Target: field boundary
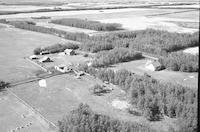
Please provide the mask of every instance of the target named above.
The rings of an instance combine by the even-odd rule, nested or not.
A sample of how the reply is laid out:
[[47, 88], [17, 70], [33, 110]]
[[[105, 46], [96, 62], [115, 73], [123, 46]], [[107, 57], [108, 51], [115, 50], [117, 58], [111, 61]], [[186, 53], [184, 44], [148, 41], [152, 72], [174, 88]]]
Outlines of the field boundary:
[[36, 116], [38, 118], [44, 120], [42, 121], [46, 121], [44, 122], [48, 124], [50, 128], [58, 129], [58, 127], [52, 122], [48, 120], [38, 111], [32, 107], [26, 102], [19, 97], [13, 92], [6, 87], [6, 90], [11, 94], [16, 97], [19, 101], [21, 103], [31, 110]]

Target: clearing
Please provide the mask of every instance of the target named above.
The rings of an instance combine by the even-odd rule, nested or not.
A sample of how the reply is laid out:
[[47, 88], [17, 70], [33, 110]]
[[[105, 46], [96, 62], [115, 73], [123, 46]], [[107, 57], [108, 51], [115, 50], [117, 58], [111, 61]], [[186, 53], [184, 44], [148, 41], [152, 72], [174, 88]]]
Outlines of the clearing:
[[194, 55], [200, 54], [199, 53], [199, 47], [191, 47], [193, 48], [188, 48], [182, 51], [185, 53], [188, 53]]

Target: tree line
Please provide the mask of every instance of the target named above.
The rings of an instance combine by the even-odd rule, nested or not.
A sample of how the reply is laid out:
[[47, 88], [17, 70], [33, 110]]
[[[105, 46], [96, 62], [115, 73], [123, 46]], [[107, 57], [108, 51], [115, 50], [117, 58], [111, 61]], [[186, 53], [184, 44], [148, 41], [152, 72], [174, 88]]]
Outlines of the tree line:
[[24, 29], [37, 32], [45, 33], [50, 34], [61, 37], [67, 39], [77, 41], [82, 41], [89, 38], [90, 37], [86, 34], [82, 33], [73, 33], [60, 30], [52, 28], [48, 28], [40, 26], [37, 26], [34, 22], [28, 21], [8, 21], [4, 19], [1, 19], [0, 22], [1, 23], [12, 25], [17, 28]]
[[33, 52], [34, 52], [35, 55], [39, 55], [42, 51], [48, 51], [49, 53], [53, 53], [64, 52], [65, 49], [78, 49], [79, 47], [79, 45], [71, 43], [67, 43], [65, 44], [56, 44], [42, 48], [41, 47], [35, 48]]
[[160, 61], [162, 65], [166, 68], [170, 70], [176, 71], [189, 72], [198, 72], [199, 68], [198, 61], [199, 63], [199, 55], [194, 55], [188, 54], [181, 52], [175, 52], [170, 54], [166, 57], [162, 58], [160, 58], [159, 63]]
[[136, 52], [133, 50], [125, 48], [115, 48], [113, 49], [108, 51], [104, 51], [98, 52], [95, 58], [95, 59], [92, 64], [95, 67], [106, 67], [110, 65], [122, 62], [125, 62], [133, 60], [141, 59], [142, 57], [142, 53], [138, 52]]
[[177, 118], [177, 123], [180, 128], [179, 132], [186, 132], [188, 131], [193, 132], [197, 132], [197, 90], [182, 86], [177, 84], [177, 85], [169, 83], [162, 83], [152, 78], [146, 74], [142, 76], [137, 75], [130, 72], [126, 70], [113, 71], [113, 70], [102, 68], [104, 69], [98, 69], [91, 67], [86, 66], [88, 65], [80, 65], [80, 69], [102, 80], [103, 81], [107, 81], [116, 85], [120, 86], [127, 94], [131, 102], [131, 104], [136, 106], [143, 111], [143, 115], [149, 120], [153, 121], [162, 119], [164, 115], [168, 116], [172, 118]]
[[70, 26], [75, 27], [89, 29], [99, 31], [112, 31], [121, 29], [121, 24], [113, 23], [103, 23], [96, 21], [87, 20], [74, 18], [66, 18], [62, 19], [52, 20], [51, 23], [58, 24], [66, 26]]
[[89, 106], [89, 105], [81, 103], [78, 107], [78, 108], [72, 111], [68, 114], [60, 121], [58, 121], [59, 127], [59, 132], [135, 132], [133, 131], [138, 132], [140, 131], [145, 132], [157, 132], [148, 126], [142, 125], [138, 123], [131, 122], [119, 120], [112, 117], [94, 112]]

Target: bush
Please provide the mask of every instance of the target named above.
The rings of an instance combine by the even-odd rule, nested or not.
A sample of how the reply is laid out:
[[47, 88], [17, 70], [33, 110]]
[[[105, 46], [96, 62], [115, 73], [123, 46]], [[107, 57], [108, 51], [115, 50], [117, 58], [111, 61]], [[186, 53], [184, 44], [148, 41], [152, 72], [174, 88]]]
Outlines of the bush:
[[88, 54], [85, 54], [82, 56], [87, 57], [88, 57]]
[[3, 82], [5, 81], [0, 81], [0, 91], [4, 90], [5, 88], [9, 86], [9, 83]]

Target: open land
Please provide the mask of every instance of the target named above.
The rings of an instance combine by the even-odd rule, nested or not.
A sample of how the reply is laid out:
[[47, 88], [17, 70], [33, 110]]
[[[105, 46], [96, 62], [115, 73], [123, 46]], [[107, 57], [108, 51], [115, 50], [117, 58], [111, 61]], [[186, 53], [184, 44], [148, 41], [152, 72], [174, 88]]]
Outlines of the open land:
[[[40, 87], [37, 81], [19, 85], [9, 88], [10, 91], [17, 95], [16, 97], [8, 91], [0, 92], [0, 107], [6, 109], [0, 111], [1, 118], [0, 121], [0, 130], [6, 131], [23, 125], [29, 122], [32, 122], [32, 126], [25, 128], [19, 131], [48, 132], [53, 130], [48, 126], [46, 121], [40, 119], [36, 113], [19, 101], [22, 100], [24, 101], [32, 108], [40, 113], [47, 120], [56, 124], [58, 120], [61, 120], [64, 115], [77, 107], [79, 103], [83, 102], [89, 104], [94, 111], [102, 114], [109, 115], [116, 118], [138, 123], [151, 125], [151, 127], [158, 130], [162, 130], [167, 132], [169, 128], [177, 128], [174, 122], [176, 119], [170, 118], [166, 116], [161, 121], [155, 122], [149, 122], [142, 116], [129, 115], [126, 111], [116, 109], [112, 105], [112, 101], [118, 99], [127, 101], [126, 93], [117, 86], [110, 84], [105, 86], [113, 88], [113, 90], [103, 96], [95, 96], [90, 93], [89, 88], [96, 84], [104, 84], [102, 81], [89, 75], [85, 75], [79, 79], [76, 78], [74, 73], [69, 73], [56, 76], [46, 79], [47, 87]], [[30, 20], [36, 22], [37, 25], [61, 30], [71, 32], [83, 32], [89, 34], [97, 34], [101, 32], [73, 27], [70, 27], [49, 23], [50, 19], [40, 20], [31, 19], [31, 17], [35, 17], [48, 16], [52, 19], [69, 18], [78, 18], [92, 20], [96, 20], [102, 22], [111, 23], [115, 22], [122, 24], [122, 27], [128, 30], [140, 30], [150, 28], [165, 30], [172, 32], [191, 33], [198, 31], [199, 23], [199, 10], [189, 9], [166, 9], [153, 8], [136, 8], [101, 10], [69, 11], [44, 12], [15, 14], [9, 15], [0, 15], [0, 19], [17, 20]], [[35, 72], [42, 69], [35, 65], [23, 58], [32, 55], [35, 48], [48, 46], [57, 43], [75, 42], [69, 40], [46, 34], [13, 28], [14, 27], [4, 24], [0, 24], [0, 70], [1, 74], [0, 79], [9, 82], [13, 82], [36, 77]], [[141, 75], [147, 73], [154, 78], [164, 82], [168, 82], [185, 86], [197, 89], [198, 85], [198, 73], [191, 73], [177, 72], [165, 70], [159, 71], [149, 71], [144, 67], [148, 59], [142, 59], [118, 64], [109, 67], [115, 70], [122, 69], [126, 69], [134, 73]], [[53, 4], [61, 6], [64, 8], [70, 8], [85, 7], [89, 5], [74, 3], [67, 5], [62, 5], [67, 1], [61, 0], [47, 0], [43, 1], [39, 0], [21, 0], [17, 4], [22, 4], [16, 6], [16, 0], [1, 0], [1, 3], [12, 4], [6, 7], [8, 5], [0, 5], [0, 11], [23, 11], [43, 9], [51, 9], [56, 7]], [[60, 64], [70, 64], [68, 63], [79, 64], [90, 60], [90, 57], [84, 57], [80, 54], [72, 56], [62, 56], [56, 53], [47, 55], [54, 61], [52, 62], [43, 64], [45, 67], [50, 68]], [[198, 47], [186, 49], [182, 52], [195, 54]], [[189, 26], [179, 25], [180, 22], [196, 23], [196, 26]], [[103, 7], [115, 5], [105, 5], [90, 3], [95, 7], [103, 6]], [[26, 115], [26, 119], [21, 117], [22, 114]], [[54, 6], [49, 6], [49, 1]], [[40, 5], [42, 2], [43, 6]]]

